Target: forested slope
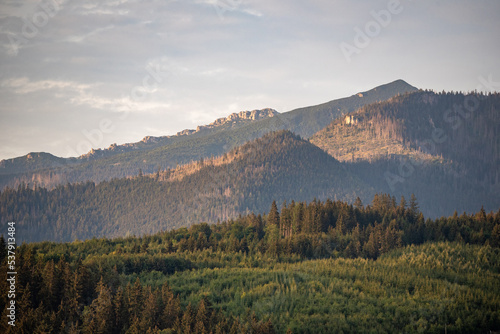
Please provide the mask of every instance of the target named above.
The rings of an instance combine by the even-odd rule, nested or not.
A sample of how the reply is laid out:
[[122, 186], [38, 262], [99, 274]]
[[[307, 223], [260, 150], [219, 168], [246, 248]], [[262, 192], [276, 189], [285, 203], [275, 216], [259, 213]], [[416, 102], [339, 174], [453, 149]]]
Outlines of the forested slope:
[[348, 168], [379, 192], [388, 192], [396, 196], [414, 193], [421, 199], [422, 209], [430, 216], [450, 215], [453, 211], [477, 211], [483, 204], [487, 210], [496, 210], [500, 201], [500, 176], [498, 167], [500, 163], [500, 139], [498, 135], [500, 131], [500, 94], [488, 94], [435, 93], [428, 91], [421, 91], [398, 96], [386, 101], [365, 106], [359, 110], [331, 123], [328, 127], [313, 136], [310, 141], [341, 161], [347, 162]]
[[225, 123], [193, 133], [187, 130], [188, 135], [152, 138], [146, 136], [142, 142], [113, 146], [105, 150], [93, 150], [84, 156], [65, 159], [56, 157], [46, 153], [33, 153], [27, 156], [0, 161], [0, 190], [7, 186], [16, 187], [23, 182], [51, 188], [61, 184], [88, 181], [99, 182], [116, 178], [136, 175], [140, 169], [145, 173], [152, 173], [160, 169], [174, 168], [179, 164], [183, 164], [220, 155], [247, 142], [261, 137], [268, 132], [286, 129], [306, 138], [325, 127], [332, 121], [345, 113], [353, 112], [367, 104], [388, 99], [396, 95], [418, 90], [401, 79], [378, 87], [371, 90], [315, 106], [306, 107], [279, 114], [269, 108], [262, 111], [275, 116], [254, 120], [244, 119]]
[[267, 211], [268, 203], [275, 199], [279, 201], [323, 199], [328, 197], [353, 201], [358, 196], [369, 198], [375, 193], [359, 179], [343, 168], [340, 163], [318, 148], [290, 132], [283, 131], [269, 134], [234, 150], [218, 158], [204, 160], [172, 170], [95, 184], [90, 182], [60, 186], [52, 190], [22, 186], [15, 190], [7, 189], [0, 193], [0, 213], [3, 219], [17, 221], [21, 240], [28, 241], [54, 240], [63, 241], [104, 236], [124, 236], [128, 233], [140, 235], [170, 228], [186, 226], [203, 221], [210, 222], [236, 217], [239, 213]]
[[[397, 203], [389, 195], [377, 195], [368, 207], [357, 201], [355, 206], [339, 201], [292, 202], [280, 208], [273, 202], [269, 213], [263, 216], [251, 214], [216, 225], [198, 224], [194, 226], [138, 238], [96, 239], [66, 243], [34, 243], [21, 245], [17, 251], [18, 292], [16, 297], [18, 316], [15, 329], [1, 322], [1, 332], [90, 333], [281, 333], [370, 332], [483, 333], [500, 329], [500, 212], [453, 216], [435, 220], [425, 219], [420, 212], [415, 198]], [[2, 272], [7, 272], [5, 241], [0, 238], [0, 264]], [[7, 294], [1, 294], [0, 307], [5, 317]], [[6, 292], [8, 282], [2, 278], [0, 286]]]

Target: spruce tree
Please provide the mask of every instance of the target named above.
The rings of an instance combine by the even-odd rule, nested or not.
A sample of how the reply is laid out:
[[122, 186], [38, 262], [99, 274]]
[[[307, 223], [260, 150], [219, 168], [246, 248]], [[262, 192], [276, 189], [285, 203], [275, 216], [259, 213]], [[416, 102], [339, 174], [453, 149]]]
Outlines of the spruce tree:
[[7, 250], [6, 246], [7, 246], [4, 238], [3, 233], [0, 237], [0, 263], [4, 262], [3, 261], [7, 256]]
[[269, 211], [268, 220], [268, 224], [273, 225], [277, 227], [279, 227], [280, 220], [280, 216], [275, 199], [272, 203], [270, 213]]

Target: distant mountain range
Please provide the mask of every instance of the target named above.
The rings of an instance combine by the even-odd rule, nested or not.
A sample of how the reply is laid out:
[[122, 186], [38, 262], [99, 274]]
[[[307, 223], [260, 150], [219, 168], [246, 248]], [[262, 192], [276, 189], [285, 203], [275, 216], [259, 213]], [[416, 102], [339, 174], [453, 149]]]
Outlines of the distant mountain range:
[[36, 241], [49, 240], [66, 241], [104, 236], [114, 237], [132, 234], [138, 235], [187, 226], [204, 221], [211, 223], [236, 217], [241, 213], [262, 213], [268, 210], [269, 203], [276, 199], [280, 204], [284, 201], [303, 201], [317, 199], [342, 199], [352, 202], [357, 197], [372, 198], [374, 191], [336, 160], [317, 147], [289, 131], [281, 131], [268, 134], [233, 150], [218, 158], [207, 159], [170, 170], [153, 174], [102, 182], [96, 185], [90, 182], [59, 187], [51, 191], [41, 188], [32, 189], [23, 187], [17, 190], [6, 189], [0, 195], [0, 212], [5, 219], [17, 222], [17, 233], [23, 241]]
[[[358, 197], [367, 205], [376, 193], [389, 193], [397, 203], [402, 196], [416, 195], [422, 212], [429, 217], [449, 216], [455, 211], [478, 212], [483, 205], [487, 211], [500, 209], [499, 169], [500, 161], [499, 116], [500, 94], [478, 94], [440, 93], [418, 90], [401, 80], [369, 91], [317, 106], [300, 109], [281, 114], [271, 109], [239, 113], [194, 130], [187, 130], [170, 137], [148, 137], [139, 143], [96, 151], [90, 156], [68, 159], [59, 158], [43, 153], [2, 161], [2, 176], [5, 184], [26, 181], [31, 183], [16, 190], [8, 188], [0, 192], [0, 214], [4, 219], [18, 222], [19, 233], [27, 241], [53, 240], [64, 241], [102, 236], [140, 235], [173, 228], [186, 227], [203, 221], [212, 223], [233, 218], [241, 214], [268, 212], [270, 202], [324, 200], [328, 198], [353, 202]], [[55, 189], [34, 188], [31, 176], [47, 175], [46, 185]], [[60, 185], [71, 179], [90, 182]]]
[[500, 113], [500, 93], [485, 95], [477, 94], [445, 93], [438, 94], [428, 91], [420, 91], [414, 93], [397, 96], [386, 101], [365, 106], [356, 111], [336, 120], [310, 138], [311, 142], [339, 160], [346, 162], [346, 167], [379, 192], [389, 193], [397, 196], [415, 193], [420, 200], [422, 209], [427, 215], [436, 216], [452, 214], [454, 209], [459, 212], [479, 210], [482, 204], [488, 210], [498, 210], [500, 206], [500, 139]]
[[[112, 144], [109, 148], [103, 149], [92, 149], [87, 153], [79, 157], [67, 158], [60, 158], [44, 152], [34, 153], [30, 153], [25, 156], [0, 161], [0, 175], [6, 176], [9, 175], [18, 180], [16, 183], [20, 181], [27, 183], [36, 183], [41, 186], [46, 186], [51, 187], [66, 181], [59, 181], [58, 177], [64, 176], [66, 171], [65, 168], [73, 169], [77, 166], [90, 162], [109, 158], [124, 153], [146, 151], [183, 141], [189, 136], [196, 134], [203, 136], [224, 129], [239, 127], [250, 122], [260, 120], [269, 117], [277, 116], [278, 112], [272, 109], [262, 109], [264, 110], [243, 111], [239, 113], [234, 113], [225, 118], [220, 118], [210, 124], [203, 126], [198, 126], [196, 130], [187, 129], [179, 132], [175, 135], [158, 137], [148, 136], [144, 137], [140, 142], [123, 144], [122, 145]], [[23, 177], [23, 173], [27, 175], [33, 173], [31, 179]], [[44, 172], [47, 176], [48, 171], [49, 178], [44, 177]], [[92, 179], [83, 179], [83, 181], [90, 180], [99, 181]], [[44, 171], [41, 173], [35, 173], [40, 171]]]
[[236, 113], [205, 126], [200, 126], [195, 130], [184, 130], [173, 136], [155, 137], [148, 136], [138, 143], [115, 145], [103, 150], [97, 149], [79, 157], [71, 158], [59, 158], [47, 153], [31, 153], [22, 157], [0, 161], [0, 190], [7, 186], [16, 187], [22, 183], [36, 184], [45, 187], [52, 188], [60, 184], [89, 181], [99, 182], [116, 178], [138, 175], [140, 169], [144, 173], [151, 173], [195, 161], [220, 155], [250, 140], [258, 138], [271, 131], [286, 129], [306, 138], [327, 126], [331, 122], [344, 114], [352, 112], [367, 104], [386, 100], [397, 95], [418, 90], [400, 79], [396, 81], [349, 97], [331, 101], [320, 105], [298, 109], [280, 114], [272, 109], [255, 110]]

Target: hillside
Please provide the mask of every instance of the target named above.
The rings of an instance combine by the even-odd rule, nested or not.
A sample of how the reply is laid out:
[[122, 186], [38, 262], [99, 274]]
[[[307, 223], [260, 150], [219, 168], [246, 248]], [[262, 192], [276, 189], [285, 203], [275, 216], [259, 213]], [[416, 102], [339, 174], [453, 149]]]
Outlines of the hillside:
[[367, 104], [388, 99], [396, 95], [418, 90], [400, 79], [391, 83], [377, 87], [369, 91], [315, 106], [303, 108], [280, 114], [271, 109], [234, 114], [226, 118], [218, 120], [207, 126], [202, 126], [195, 130], [185, 130], [172, 137], [146, 137], [139, 143], [116, 145], [104, 150], [94, 150], [78, 158], [65, 159], [55, 158], [50, 165], [42, 162], [38, 164], [37, 154], [30, 154], [36, 158], [27, 163], [28, 156], [0, 161], [0, 190], [7, 186], [16, 187], [23, 182], [51, 188], [59, 184], [89, 181], [98, 182], [115, 178], [137, 175], [140, 169], [145, 173], [153, 173], [160, 169], [174, 168], [180, 164], [220, 155], [251, 140], [258, 138], [271, 131], [286, 129], [306, 138], [320, 130], [342, 114], [352, 112]]
[[[18, 221], [25, 241], [83, 239], [95, 236], [122, 236], [128, 234], [142, 235], [165, 229], [187, 226], [204, 221], [212, 223], [250, 212], [260, 213], [265, 211], [269, 202], [275, 199], [280, 204], [286, 200], [340, 199], [352, 202], [358, 197], [364, 202], [370, 200], [374, 193], [389, 193], [397, 199], [415, 194], [420, 200], [420, 208], [429, 218], [450, 215], [454, 212], [476, 212], [483, 206], [488, 211], [497, 211], [500, 200], [497, 178], [498, 141], [495, 135], [498, 127], [497, 111], [498, 95], [478, 96], [479, 103], [474, 114], [454, 130], [447, 120], [456, 118], [438, 117], [467, 97], [459, 94], [435, 94], [428, 91], [398, 96], [388, 101], [367, 106], [352, 114], [347, 114], [350, 124], [346, 124], [346, 118], [332, 122], [329, 127], [312, 137], [310, 143], [287, 131], [268, 134], [216, 158], [202, 159], [193, 163], [149, 174], [145, 171], [133, 177], [112, 180], [96, 184], [92, 182], [61, 186], [51, 190], [23, 186], [15, 190], [4, 190], [0, 196], [1, 214], [6, 219]], [[442, 129], [449, 139], [435, 144], [435, 152], [424, 152], [420, 144], [438, 129]], [[341, 163], [323, 151], [342, 157], [344, 149], [355, 151], [359, 158]], [[173, 146], [175, 150], [194, 156], [199, 152], [194, 147]], [[237, 129], [242, 138], [246, 138], [248, 126]], [[161, 160], [163, 149], [150, 151]], [[382, 142], [393, 151], [380, 150]], [[220, 136], [212, 135], [213, 140], [220, 140]]]
[[469, 165], [477, 163], [486, 164], [490, 167], [494, 164], [500, 162], [500, 143], [496, 135], [500, 127], [500, 116], [498, 108], [500, 104], [500, 94], [481, 95], [477, 94], [464, 95], [457, 93], [444, 93], [438, 94], [426, 91], [421, 91], [416, 93], [401, 95], [380, 103], [371, 104], [332, 122], [329, 126], [317, 133], [311, 138], [311, 142], [327, 151], [341, 161], [374, 160], [389, 155], [397, 155], [438, 161], [443, 159]]
[[425, 200], [423, 206], [428, 215], [435, 216], [451, 214], [454, 210], [463, 211], [476, 211], [483, 205], [489, 210], [496, 210], [500, 201], [500, 172], [498, 168], [500, 164], [500, 143], [498, 135], [500, 128], [500, 94], [481, 95], [477, 94], [442, 93], [438, 94], [426, 91], [421, 91], [410, 94], [401, 95], [384, 102], [368, 105], [333, 122], [326, 128], [312, 136], [310, 141], [337, 159], [348, 163], [348, 168], [380, 192], [387, 192], [397, 196], [412, 193]]
[[283, 120], [289, 124], [287, 129], [306, 138], [310, 137], [327, 126], [331, 122], [339, 118], [345, 114], [353, 112], [366, 105], [387, 100], [396, 96], [418, 91], [418, 89], [401, 80], [396, 81], [383, 85], [377, 87], [365, 92], [360, 92], [350, 97], [332, 101], [315, 106], [304, 108], [300, 108], [284, 114]]
[[[66, 243], [34, 243], [21, 245], [16, 252], [21, 261], [17, 264], [16, 299], [17, 313], [15, 332], [4, 322], [0, 323], [1, 333], [65, 332], [100, 333], [256, 333], [415, 333], [484, 333], [500, 330], [500, 250], [500, 213], [478, 213], [431, 220], [418, 213], [414, 199], [408, 204], [393, 204], [390, 195], [375, 196], [370, 206], [334, 201], [293, 202], [278, 211], [273, 203], [268, 214], [263, 216], [252, 214], [215, 225], [202, 224], [138, 238], [96, 239]], [[0, 269], [7, 273], [7, 252], [3, 236], [0, 240]], [[7, 293], [0, 296], [0, 307], [5, 315], [8, 302]], [[6, 292], [9, 281], [1, 280], [0, 285]]]
[[0, 214], [4, 219], [17, 221], [19, 238], [25, 241], [52, 240], [63, 241], [104, 236], [123, 236], [130, 233], [140, 235], [176, 227], [188, 226], [203, 221], [212, 222], [237, 216], [241, 213], [266, 211], [273, 198], [280, 203], [286, 200], [306, 200], [332, 198], [353, 201], [357, 197], [370, 198], [375, 192], [344, 168], [340, 163], [317, 147], [289, 132], [283, 131], [267, 135], [233, 150], [219, 158], [207, 159], [176, 169], [145, 176], [114, 180], [96, 185], [90, 182], [56, 187], [50, 191], [43, 188], [30, 189], [23, 186], [16, 190], [6, 189], [0, 195]]
[[[225, 130], [236, 129], [246, 124], [278, 115], [277, 111], [269, 109], [246, 111], [232, 114], [225, 118], [220, 118], [207, 125], [202, 125], [193, 130], [187, 129], [179, 132], [175, 135], [158, 137], [146, 136], [139, 142], [119, 145], [113, 144], [107, 149], [93, 149], [80, 157], [66, 158], [60, 158], [47, 153], [40, 152], [27, 154], [26, 156], [0, 161], [0, 180], [2, 188], [8, 185], [16, 187], [23, 182], [51, 187], [69, 182], [75, 182], [93, 180], [97, 182], [114, 177], [120, 177], [136, 175], [139, 169], [133, 166], [133, 170], [121, 165], [121, 161], [126, 165], [130, 165], [135, 156], [141, 155], [141, 152], [149, 152], [161, 147], [176, 147], [184, 142], [198, 141], [202, 138]], [[109, 161], [111, 165], [107, 165], [101, 161]], [[159, 162], [156, 167], [160, 166]]]

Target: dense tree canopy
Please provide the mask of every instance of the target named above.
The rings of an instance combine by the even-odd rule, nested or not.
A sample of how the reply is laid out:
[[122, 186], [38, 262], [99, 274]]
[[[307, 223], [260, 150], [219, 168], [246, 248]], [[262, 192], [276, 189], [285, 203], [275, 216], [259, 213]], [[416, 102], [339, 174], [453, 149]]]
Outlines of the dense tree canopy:
[[[479, 333], [500, 328], [500, 266], [500, 212], [455, 215], [434, 220], [427, 219], [419, 212], [417, 198], [398, 200], [385, 194], [377, 194], [369, 206], [358, 200], [354, 206], [341, 201], [294, 202], [269, 205], [269, 215], [250, 214], [214, 225], [204, 223], [146, 236], [56, 243], [50, 242], [23, 244], [17, 249], [18, 293], [16, 298], [19, 315], [15, 329], [2, 322], [2, 332], [95, 333], [260, 333], [388, 332]], [[0, 308], [6, 313], [7, 296], [0, 295]], [[2, 251], [1, 272], [7, 273], [7, 261]], [[7, 290], [7, 280], [1, 279], [2, 292]]]

